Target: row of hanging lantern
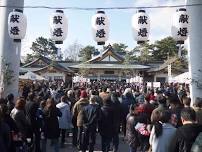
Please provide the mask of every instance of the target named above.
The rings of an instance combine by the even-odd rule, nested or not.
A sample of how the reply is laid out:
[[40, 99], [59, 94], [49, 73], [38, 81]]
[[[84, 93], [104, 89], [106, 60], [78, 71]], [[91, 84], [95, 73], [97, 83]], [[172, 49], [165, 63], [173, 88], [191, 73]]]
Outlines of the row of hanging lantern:
[[[132, 27], [134, 39], [136, 40], [138, 44], [143, 43], [148, 41], [150, 30], [150, 21], [149, 17], [146, 13], [145, 10], [138, 10], [138, 12], [132, 16]], [[57, 10], [51, 15], [50, 20], [50, 27], [51, 39], [57, 43], [55, 44], [62, 44], [63, 42], [66, 38], [67, 37], [68, 21], [63, 11], [61, 10]], [[27, 21], [26, 17], [23, 13], [23, 11], [18, 9], [14, 9], [9, 15], [8, 22], [8, 31], [11, 38], [16, 42], [18, 42], [25, 37], [26, 29], [27, 25]], [[96, 16], [95, 14], [92, 18], [92, 32], [94, 40], [96, 41], [98, 45], [104, 45], [107, 40], [108, 40], [109, 34], [109, 20], [107, 16], [104, 11], [97, 11]], [[188, 33], [188, 26], [189, 20], [188, 22], [189, 17], [187, 13], [185, 8], [181, 8], [176, 11], [176, 12], [173, 17], [173, 24], [171, 30], [172, 35], [175, 40], [180, 44], [185, 43], [183, 42], [187, 39]]]

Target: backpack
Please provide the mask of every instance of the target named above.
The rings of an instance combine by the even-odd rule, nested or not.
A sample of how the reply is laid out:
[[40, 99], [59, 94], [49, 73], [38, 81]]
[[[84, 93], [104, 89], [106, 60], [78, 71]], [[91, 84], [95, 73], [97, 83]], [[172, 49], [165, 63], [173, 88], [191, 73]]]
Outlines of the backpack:
[[202, 152], [202, 132], [200, 132], [196, 139], [194, 140], [196, 141], [192, 144], [191, 151], [192, 152]]

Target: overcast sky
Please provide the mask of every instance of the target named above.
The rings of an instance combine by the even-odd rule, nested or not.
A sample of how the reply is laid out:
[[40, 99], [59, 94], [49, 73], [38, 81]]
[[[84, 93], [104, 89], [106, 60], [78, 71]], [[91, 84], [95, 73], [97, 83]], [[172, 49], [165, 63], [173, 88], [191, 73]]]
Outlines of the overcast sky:
[[[145, 6], [172, 5], [178, 5], [185, 4], [185, 0], [25, 0], [25, 6], [31, 5], [32, 6], [37, 6], [42, 5], [54, 7], [114, 7]], [[92, 10], [91, 11], [65, 10], [65, 13], [68, 18], [68, 35], [63, 45], [60, 46], [63, 52], [70, 45], [76, 41], [84, 46], [88, 45], [92, 45], [96, 46], [96, 43], [93, 39], [91, 29], [91, 17], [97, 12]], [[133, 48], [137, 45], [132, 36], [131, 23], [131, 17], [138, 10], [105, 10], [106, 13], [110, 20], [110, 30], [109, 39], [107, 43], [122, 43], [127, 44], [129, 48]], [[55, 10], [45, 9], [25, 9], [24, 12], [26, 14], [28, 23], [26, 37], [23, 41], [22, 46], [22, 56], [30, 52], [29, 47], [30, 49], [31, 44], [37, 37], [42, 36], [48, 38], [50, 37], [49, 28], [49, 15]], [[158, 40], [171, 35], [172, 14], [177, 10], [175, 8], [164, 8], [160, 9], [146, 9], [146, 12], [149, 14], [151, 22], [150, 39], [151, 42]]]

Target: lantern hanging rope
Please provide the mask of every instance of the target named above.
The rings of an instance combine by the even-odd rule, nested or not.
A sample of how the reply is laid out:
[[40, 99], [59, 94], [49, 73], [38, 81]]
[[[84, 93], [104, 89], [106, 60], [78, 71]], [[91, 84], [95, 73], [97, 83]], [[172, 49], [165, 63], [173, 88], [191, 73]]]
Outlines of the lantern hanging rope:
[[202, 4], [191, 4], [189, 5], [167, 5], [155, 6], [151, 6], [135, 7], [101, 7], [95, 8], [79, 7], [59, 7], [43, 6], [24, 6], [22, 7], [11, 5], [10, 6], [0, 5], [0, 8], [6, 8], [4, 7], [11, 8], [20, 8], [24, 9], [22, 8], [33, 9], [54, 9], [71, 10], [78, 10], [89, 11], [94, 10], [92, 11], [97, 10], [121, 10], [138, 9], [151, 9], [168, 8], [174, 8], [187, 7], [198, 6], [202, 6]]

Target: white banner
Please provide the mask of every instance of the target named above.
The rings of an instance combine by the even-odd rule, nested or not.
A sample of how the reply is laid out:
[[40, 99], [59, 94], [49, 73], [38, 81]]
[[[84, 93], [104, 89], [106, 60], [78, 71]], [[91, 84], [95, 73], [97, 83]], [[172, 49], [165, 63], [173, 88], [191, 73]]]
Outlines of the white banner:
[[160, 88], [161, 85], [160, 82], [153, 82], [153, 87], [156, 88]]
[[147, 87], [151, 88], [152, 87], [152, 83], [151, 82], [147, 82]]

